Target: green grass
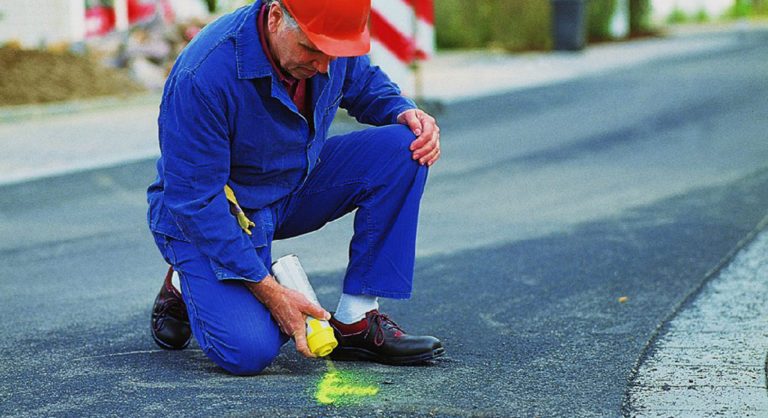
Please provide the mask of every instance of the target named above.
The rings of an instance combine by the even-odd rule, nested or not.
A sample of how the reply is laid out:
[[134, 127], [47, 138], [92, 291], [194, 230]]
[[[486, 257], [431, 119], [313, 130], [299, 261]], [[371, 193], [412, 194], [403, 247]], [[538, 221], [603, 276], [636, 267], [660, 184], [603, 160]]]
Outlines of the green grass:
[[711, 20], [705, 9], [701, 8], [697, 13], [694, 18], [695, 22], [702, 23], [707, 22]]
[[643, 35], [653, 32], [654, 29], [651, 23], [651, 7], [650, 0], [629, 0], [630, 26], [630, 34]]
[[676, 7], [672, 12], [667, 18], [667, 23], [673, 24], [684, 23], [690, 21], [690, 17], [682, 10]]
[[435, 0], [435, 23], [438, 48], [500, 48], [510, 51], [535, 50], [548, 49], [552, 46], [550, 4], [548, 0], [493, 0], [477, 1], [455, 0]]
[[768, 0], [735, 0], [734, 4], [726, 15], [731, 18], [760, 17], [768, 16]]
[[[739, 19], [753, 17], [768, 16], [768, 0], [734, 0], [734, 5], [722, 16], [718, 18], [722, 20]], [[705, 9], [700, 9], [696, 14], [692, 15], [687, 14], [679, 8], [675, 8], [667, 19], [667, 23], [671, 24], [688, 23], [692, 22], [703, 23], [711, 21], [712, 17], [708, 15]]]
[[768, 16], [768, 0], [753, 0], [753, 11], [756, 15], [767, 16]]
[[593, 40], [605, 40], [611, 38], [611, 22], [616, 6], [616, 0], [592, 0], [588, 2], [587, 11], [587, 29], [588, 39]]
[[[435, 0], [435, 26], [438, 49], [496, 48], [509, 51], [548, 50], [552, 48], [552, 21], [550, 0], [485, 0], [479, 1], [457, 0]], [[602, 40], [610, 37], [610, 21], [617, 0], [588, 0], [587, 7], [588, 24], [587, 31], [591, 40]], [[653, 32], [650, 23], [650, 0], [630, 0], [630, 33], [635, 34], [647, 34]]]
[[753, 11], [752, 3], [748, 0], [735, 0], [734, 4], [728, 12], [728, 16], [732, 18], [741, 18], [746, 17], [751, 15]]

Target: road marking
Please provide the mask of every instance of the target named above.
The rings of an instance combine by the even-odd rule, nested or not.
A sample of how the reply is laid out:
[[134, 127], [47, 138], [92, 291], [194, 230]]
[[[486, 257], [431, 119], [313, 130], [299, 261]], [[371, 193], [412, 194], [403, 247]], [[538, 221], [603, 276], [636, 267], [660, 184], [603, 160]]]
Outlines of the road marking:
[[679, 311], [662, 328], [630, 383], [624, 406], [625, 416], [740, 416], [768, 416], [768, 393], [766, 389], [766, 354], [768, 347], [768, 233], [764, 219], [754, 240], [740, 250], [731, 261], [703, 286], [700, 293]]
[[326, 357], [326, 363], [329, 369], [318, 383], [315, 398], [319, 404], [337, 404], [354, 399], [365, 397], [376, 396], [379, 392], [379, 387], [375, 385], [365, 384], [363, 379], [355, 373], [351, 371], [340, 372], [336, 368], [331, 360]]
[[93, 359], [123, 356], [138, 354], [145, 354], [163, 352], [167, 352], [167, 350], [159, 349], [152, 350], [143, 350], [123, 352], [113, 353], [108, 354], [91, 356], [76, 358], [71, 361], [89, 360]]

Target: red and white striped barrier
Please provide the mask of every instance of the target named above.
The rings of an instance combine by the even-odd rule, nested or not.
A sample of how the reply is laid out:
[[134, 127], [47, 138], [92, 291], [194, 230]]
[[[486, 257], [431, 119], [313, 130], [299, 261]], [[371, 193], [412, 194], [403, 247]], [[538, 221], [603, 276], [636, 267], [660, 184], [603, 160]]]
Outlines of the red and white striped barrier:
[[85, 36], [89, 37], [105, 35], [113, 30], [123, 31], [128, 29], [130, 25], [150, 18], [158, 12], [168, 21], [173, 21], [173, 13], [170, 0], [86, 0], [85, 19]]
[[372, 0], [372, 7], [370, 19], [371, 43], [371, 57], [373, 62], [383, 68], [390, 78], [398, 84], [405, 94], [417, 97], [421, 95], [417, 71], [415, 64], [420, 60], [427, 60], [434, 52], [434, 7], [433, 0]]

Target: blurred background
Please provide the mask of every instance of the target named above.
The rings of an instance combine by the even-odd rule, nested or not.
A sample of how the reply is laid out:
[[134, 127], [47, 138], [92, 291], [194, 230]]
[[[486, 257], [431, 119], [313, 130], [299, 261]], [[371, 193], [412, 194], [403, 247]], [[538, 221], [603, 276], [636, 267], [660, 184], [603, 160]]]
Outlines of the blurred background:
[[[206, 24], [220, 15], [252, 2], [244, 0], [0, 0], [0, 106], [57, 101], [105, 95], [129, 95], [137, 92], [160, 89], [175, 58], [188, 41]], [[422, 96], [418, 65], [438, 52], [477, 49], [512, 54], [529, 51], [580, 50], [596, 43], [615, 42], [642, 37], [660, 37], [673, 24], [715, 24], [732, 20], [765, 19], [768, 14], [768, 0], [487, 0], [481, 1], [447, 0], [396, 2], [374, 0], [371, 27], [375, 39], [371, 55], [409, 95]], [[400, 3], [409, 3], [414, 8], [404, 10]]]

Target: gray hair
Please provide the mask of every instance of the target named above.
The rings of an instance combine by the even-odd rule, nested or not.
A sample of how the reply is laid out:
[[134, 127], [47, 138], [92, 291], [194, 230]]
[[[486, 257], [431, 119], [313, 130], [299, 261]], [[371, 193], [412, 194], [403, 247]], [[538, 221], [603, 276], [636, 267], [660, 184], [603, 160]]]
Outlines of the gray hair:
[[284, 18], [285, 23], [292, 29], [299, 29], [298, 23], [294, 19], [281, 0], [266, 0], [265, 3], [268, 9], [272, 4], [277, 3], [281, 8]]

